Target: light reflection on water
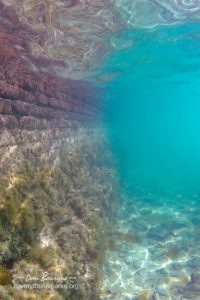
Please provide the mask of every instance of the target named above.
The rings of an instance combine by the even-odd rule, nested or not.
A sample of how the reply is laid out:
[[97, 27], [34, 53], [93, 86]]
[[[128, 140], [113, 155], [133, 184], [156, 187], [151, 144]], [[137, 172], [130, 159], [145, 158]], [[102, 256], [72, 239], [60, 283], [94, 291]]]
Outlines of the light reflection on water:
[[190, 1], [182, 0], [165, 0], [167, 1], [159, 0], [136, 0], [132, 1], [128, 0], [116, 0], [116, 4], [126, 24], [131, 27], [153, 28], [162, 25], [169, 25], [174, 24], [178, 22], [183, 22], [190, 21], [200, 18], [200, 0], [188, 0]]

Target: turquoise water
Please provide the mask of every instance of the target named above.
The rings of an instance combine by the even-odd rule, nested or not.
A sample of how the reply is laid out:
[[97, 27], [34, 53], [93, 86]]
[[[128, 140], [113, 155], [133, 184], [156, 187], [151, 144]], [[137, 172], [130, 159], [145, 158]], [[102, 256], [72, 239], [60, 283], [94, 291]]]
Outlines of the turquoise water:
[[121, 75], [108, 86], [107, 92], [110, 96], [108, 110], [108, 114], [113, 150], [119, 162], [121, 176], [133, 191], [137, 188], [164, 194], [186, 193], [191, 195], [200, 193], [199, 177], [200, 173], [200, 123], [199, 119], [200, 113], [200, 24], [188, 24], [188, 25], [151, 30], [141, 30], [123, 33], [118, 39], [132, 41], [132, 47], [116, 51], [109, 61], [109, 72]]
[[148, 30], [144, 29], [137, 29], [120, 33], [112, 38], [112, 42], [117, 50], [109, 57], [108, 66], [104, 72], [113, 79], [105, 85], [105, 96], [107, 100], [106, 118], [112, 149], [116, 160], [121, 181], [121, 207], [113, 234], [125, 234], [124, 238], [116, 239], [116, 248], [107, 252], [107, 260], [104, 266], [104, 275], [102, 299], [200, 299], [200, 169], [200, 23], [189, 23], [182, 25], [176, 25]]

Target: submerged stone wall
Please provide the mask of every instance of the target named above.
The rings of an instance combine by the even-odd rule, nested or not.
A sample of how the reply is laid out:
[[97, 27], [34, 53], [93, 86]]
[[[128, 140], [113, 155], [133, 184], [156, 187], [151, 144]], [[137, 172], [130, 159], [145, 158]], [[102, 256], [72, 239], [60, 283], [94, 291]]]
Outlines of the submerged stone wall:
[[[23, 14], [26, 10], [27, 3], [21, 3], [21, 7], [16, 3], [8, 3], [0, 0], [0, 128], [42, 129], [45, 128], [67, 128], [69, 120], [77, 121], [83, 123], [90, 123], [99, 119], [102, 111], [102, 105], [100, 105], [100, 91], [90, 82], [78, 79], [69, 79], [65, 71], [69, 69], [65, 60], [65, 55], [56, 59], [56, 51], [60, 52], [62, 42], [58, 40], [53, 46], [53, 41], [48, 41], [49, 35], [53, 34], [50, 27], [45, 25], [41, 28], [36, 25], [35, 28]], [[69, 53], [70, 43], [65, 44], [65, 52]], [[41, 8], [39, 4], [35, 6], [35, 0], [31, 5]], [[59, 32], [53, 32], [57, 36]], [[77, 50], [74, 48], [73, 53]]]
[[[34, 67], [18, 53], [18, 49], [8, 43], [9, 37], [6, 33], [4, 37], [6, 42], [0, 45], [0, 288], [0, 299], [57, 299], [86, 299], [97, 299], [99, 281], [102, 261], [105, 249], [107, 245], [106, 238], [113, 215], [117, 186], [112, 159], [106, 139], [95, 127], [101, 114], [98, 104], [98, 92], [91, 84], [78, 80], [63, 79], [55, 75], [43, 72], [34, 72]], [[49, 280], [41, 281], [45, 273]], [[40, 287], [46, 283], [46, 287]], [[62, 284], [59, 288], [56, 284]]]
[[[98, 298], [98, 286], [101, 270], [101, 264], [107, 243], [106, 239], [113, 217], [117, 195], [117, 182], [113, 160], [105, 135], [97, 126], [103, 111], [103, 103], [100, 99], [100, 90], [90, 82], [82, 80], [83, 71], [90, 69], [96, 57], [106, 53], [103, 43], [103, 32], [108, 27], [115, 27], [114, 22], [106, 22], [110, 4], [99, 1], [31, 1], [0, 0], [0, 299], [6, 300], [17, 299], [94, 300]], [[72, 286], [66, 288], [54, 286], [57, 283]], [[47, 274], [50, 280], [42, 281], [43, 274]], [[95, 24], [98, 35], [92, 30], [91, 24]], [[79, 32], [79, 28], [85, 28], [87, 32]], [[40, 288], [43, 283], [48, 284], [47, 288]], [[54, 278], [66, 278], [57, 282]], [[79, 26], [82, 22], [88, 26]], [[70, 18], [72, 26], [67, 23]]]
[[79, 80], [63, 79], [57, 76], [53, 76], [47, 73], [39, 72], [35, 72], [31, 69], [30, 64], [24, 61], [16, 49], [10, 45], [0, 45], [0, 127], [28, 129], [57, 128], [63, 128], [68, 127], [68, 121], [73, 120], [86, 123], [96, 120], [100, 117], [100, 111], [98, 101], [99, 94], [92, 84]]
[[[115, 209], [115, 201], [117, 197], [117, 184], [112, 157], [104, 134], [99, 129], [81, 128], [73, 121], [66, 130], [49, 130], [31, 131], [15, 129], [5, 129], [0, 131], [0, 160], [0, 262], [0, 282], [1, 286], [0, 293], [0, 299], [49, 299], [97, 299], [99, 278], [103, 256], [107, 243], [106, 239]], [[53, 284], [60, 283], [64, 285], [71, 283], [75, 287], [67, 288], [37, 288], [29, 290], [34, 284]], [[45, 272], [50, 277], [65, 278], [64, 282], [58, 282], [49, 280], [45, 281], [40, 280]], [[8, 282], [5, 283], [5, 276]]]

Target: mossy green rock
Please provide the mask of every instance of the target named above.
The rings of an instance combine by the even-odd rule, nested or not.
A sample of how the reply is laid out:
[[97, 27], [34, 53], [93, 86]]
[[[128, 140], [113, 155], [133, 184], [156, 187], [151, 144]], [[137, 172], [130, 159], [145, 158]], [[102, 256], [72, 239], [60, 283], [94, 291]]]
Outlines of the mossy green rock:
[[0, 269], [0, 287], [2, 284], [2, 286], [11, 284], [12, 280], [12, 276], [9, 270], [1, 266]]

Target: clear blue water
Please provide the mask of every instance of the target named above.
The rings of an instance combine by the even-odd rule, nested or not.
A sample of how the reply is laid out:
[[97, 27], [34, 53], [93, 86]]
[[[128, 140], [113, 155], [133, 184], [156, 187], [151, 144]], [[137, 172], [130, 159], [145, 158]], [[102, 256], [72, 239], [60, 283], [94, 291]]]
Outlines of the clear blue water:
[[[199, 238], [200, 226], [200, 33], [200, 23], [189, 23], [188, 24], [168, 26], [151, 30], [141, 29], [123, 32], [115, 36], [112, 41], [118, 45], [117, 50], [110, 56], [106, 70], [102, 73], [113, 79], [104, 86], [105, 96], [107, 100], [106, 118], [112, 149], [116, 160], [121, 181], [121, 206], [114, 231], [115, 235], [123, 233], [130, 238], [116, 240], [116, 249], [108, 251], [107, 258], [104, 268], [103, 294], [102, 299], [194, 299], [200, 299], [200, 242]], [[195, 282], [194, 276], [199, 277]]]
[[109, 67], [107, 71], [120, 74], [118, 79], [107, 85], [106, 92], [109, 98], [107, 110], [107, 114], [113, 150], [119, 163], [120, 173], [123, 179], [133, 191], [137, 188], [164, 194], [186, 194], [194, 195], [200, 192], [200, 99], [200, 24], [187, 24], [180, 26], [167, 27], [151, 30], [137, 30], [123, 33], [116, 38], [122, 41], [132, 41], [132, 46], [115, 52], [111, 57], [108, 63]]

